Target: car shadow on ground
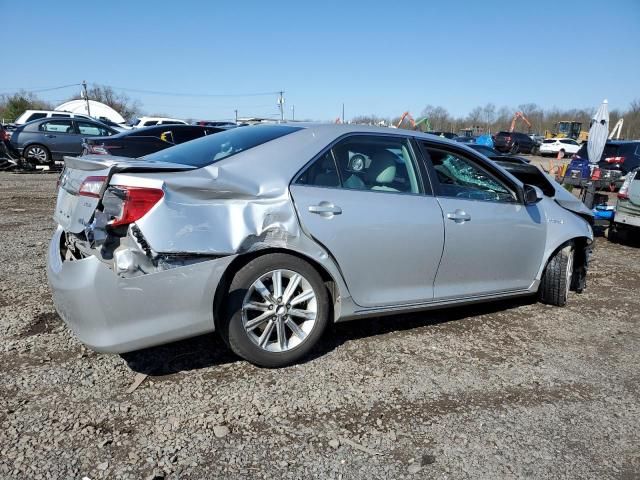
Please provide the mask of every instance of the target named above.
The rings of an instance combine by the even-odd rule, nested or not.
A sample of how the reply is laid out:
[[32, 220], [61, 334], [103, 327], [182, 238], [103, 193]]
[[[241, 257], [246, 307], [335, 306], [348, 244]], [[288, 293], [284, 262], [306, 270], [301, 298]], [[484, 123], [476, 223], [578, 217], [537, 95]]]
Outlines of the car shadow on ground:
[[[307, 356], [298, 363], [306, 363], [327, 354], [346, 342], [381, 335], [462, 320], [467, 318], [504, 311], [535, 303], [536, 296], [528, 296], [505, 300], [387, 316], [379, 316], [333, 324], [331, 324], [318, 344]], [[120, 355], [133, 371], [153, 376], [164, 376], [236, 362], [242, 360], [231, 352], [217, 334], [208, 334], [168, 344]]]

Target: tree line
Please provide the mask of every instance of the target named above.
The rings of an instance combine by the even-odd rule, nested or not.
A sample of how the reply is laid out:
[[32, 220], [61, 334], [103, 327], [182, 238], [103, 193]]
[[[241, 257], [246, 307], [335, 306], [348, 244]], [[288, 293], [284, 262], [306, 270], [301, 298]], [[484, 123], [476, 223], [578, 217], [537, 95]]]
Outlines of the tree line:
[[[553, 132], [556, 128], [556, 124], [560, 121], [575, 121], [582, 122], [582, 129], [588, 131], [591, 117], [596, 110], [592, 108], [558, 109], [560, 108], [545, 109], [534, 103], [519, 104], [516, 108], [504, 106], [499, 108], [490, 102], [485, 105], [473, 108], [467, 116], [456, 116], [449, 113], [447, 109], [441, 106], [428, 105], [420, 111], [419, 115], [412, 114], [416, 121], [426, 116], [430, 123], [425, 122], [421, 123], [418, 128], [424, 131], [428, 130], [458, 133], [460, 129], [469, 128], [479, 128], [488, 133], [495, 133], [500, 131], [509, 130], [515, 112], [522, 112], [532, 125], [528, 127], [520, 118], [516, 122], [515, 131], [544, 135], [547, 130]], [[610, 128], [612, 128], [620, 118], [624, 118], [624, 125], [622, 130], [621, 139], [640, 139], [640, 99], [636, 99], [623, 109], [613, 109], [609, 110], [610, 118]], [[398, 125], [401, 116], [391, 118], [374, 115], [365, 115], [352, 118], [352, 122], [373, 125]], [[399, 128], [412, 128], [410, 123], [405, 120]]]
[[[440, 131], [457, 133], [462, 128], [478, 128], [491, 133], [509, 129], [514, 113], [520, 110], [531, 124], [530, 128], [521, 120], [517, 120], [515, 130], [527, 133], [544, 134], [545, 131], [555, 131], [557, 122], [565, 120], [582, 122], [584, 130], [588, 130], [590, 118], [595, 109], [589, 108], [563, 109], [545, 109], [534, 103], [527, 103], [519, 105], [515, 108], [504, 106], [498, 108], [492, 103], [473, 108], [466, 117], [451, 115], [445, 107], [429, 105], [425, 106], [415, 118], [428, 117], [429, 125], [425, 122], [418, 127], [423, 130]], [[27, 109], [52, 110], [54, 106], [30, 92], [22, 91], [11, 95], [0, 95], [0, 119], [7, 123], [15, 119]], [[130, 120], [141, 114], [141, 106], [139, 101], [132, 99], [125, 94], [116, 92], [111, 87], [97, 84], [88, 89], [88, 98], [106, 104], [118, 111], [125, 119]], [[621, 138], [630, 139], [640, 139], [640, 99], [636, 99], [623, 109], [610, 109], [610, 129], [614, 126], [618, 119], [625, 118]], [[378, 125], [397, 125], [401, 116], [392, 118], [373, 115], [362, 115], [352, 118], [351, 123]], [[411, 128], [410, 123], [406, 121], [400, 127]], [[67, 100], [79, 99], [80, 95], [74, 95]]]
[[[50, 103], [39, 98], [31, 92], [25, 91], [21, 91], [11, 95], [0, 95], [0, 119], [7, 123], [11, 122], [17, 118], [26, 110], [53, 110], [55, 106]], [[89, 99], [103, 103], [118, 111], [126, 120], [132, 119], [141, 114], [141, 106], [139, 101], [132, 99], [125, 94], [114, 91], [111, 87], [96, 84], [87, 89], [87, 95]], [[64, 101], [76, 100], [82, 97], [78, 94], [70, 97]]]

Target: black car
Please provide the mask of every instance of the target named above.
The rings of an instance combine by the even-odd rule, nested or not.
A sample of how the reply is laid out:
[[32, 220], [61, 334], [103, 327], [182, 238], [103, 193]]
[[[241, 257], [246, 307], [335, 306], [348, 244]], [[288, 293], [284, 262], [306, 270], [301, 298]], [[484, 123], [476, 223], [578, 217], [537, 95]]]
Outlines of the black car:
[[96, 121], [73, 118], [64, 119], [56, 118], [45, 118], [26, 123], [17, 127], [13, 132], [10, 139], [10, 147], [32, 164], [48, 165], [57, 160], [62, 160], [64, 155], [79, 155], [82, 151], [83, 140], [90, 137], [106, 137], [119, 133], [114, 129]]
[[537, 148], [537, 143], [533, 140], [527, 134], [519, 132], [500, 131], [493, 138], [495, 149], [501, 152], [506, 152], [514, 154], [517, 153], [534, 153]]
[[451, 132], [437, 131], [429, 131], [425, 133], [437, 136], [443, 137], [449, 139], [455, 139], [457, 136], [457, 134]]
[[573, 156], [564, 176], [563, 183], [575, 186], [579, 186], [591, 178], [596, 188], [608, 188], [612, 190], [619, 188], [623, 181], [623, 177], [630, 171], [640, 166], [640, 141], [621, 141], [607, 140], [596, 169], [592, 172], [589, 165], [588, 150], [588, 143], [583, 143], [579, 150]]
[[526, 164], [530, 162], [529, 160], [523, 157], [501, 153], [494, 149], [486, 145], [472, 143], [468, 143], [467, 146], [477, 151], [483, 155], [495, 161], [499, 161], [513, 163], [521, 163]]
[[101, 154], [106, 155], [110, 154], [120, 156], [135, 158], [149, 154], [192, 140], [223, 131], [225, 128], [194, 125], [174, 124], [166, 124], [130, 130], [106, 137], [88, 138], [83, 145], [82, 154]]

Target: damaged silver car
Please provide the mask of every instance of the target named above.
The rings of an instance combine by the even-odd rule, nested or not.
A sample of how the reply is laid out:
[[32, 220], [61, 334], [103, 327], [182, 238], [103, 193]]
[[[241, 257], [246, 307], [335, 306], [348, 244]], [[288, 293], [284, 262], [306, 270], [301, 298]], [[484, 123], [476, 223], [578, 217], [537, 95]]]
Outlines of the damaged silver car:
[[330, 322], [535, 294], [546, 303], [564, 306], [570, 290], [583, 291], [592, 235], [588, 209], [548, 178], [545, 190], [522, 181], [498, 165], [461, 144], [417, 132], [350, 125], [279, 125], [248, 126], [208, 136], [137, 159], [102, 156], [69, 157], [60, 179], [55, 218], [59, 225], [51, 241], [48, 259], [48, 275], [58, 312], [79, 339], [97, 351], [123, 353], [217, 330], [234, 353], [260, 366], [279, 367], [300, 360], [317, 342]]

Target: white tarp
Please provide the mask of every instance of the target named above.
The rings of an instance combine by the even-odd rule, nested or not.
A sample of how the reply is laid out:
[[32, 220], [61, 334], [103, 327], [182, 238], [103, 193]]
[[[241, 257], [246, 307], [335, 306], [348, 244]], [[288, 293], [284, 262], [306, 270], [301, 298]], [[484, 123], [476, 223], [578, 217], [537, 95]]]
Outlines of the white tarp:
[[609, 132], [609, 124], [608, 101], [605, 99], [599, 107], [596, 113], [592, 118], [589, 132], [589, 136], [587, 146], [588, 157], [591, 164], [597, 164], [601, 158]]
[[[104, 117], [116, 123], [121, 124], [125, 123], [125, 119], [115, 110], [107, 105], [97, 101], [89, 100], [90, 115], [92, 117], [97, 118]], [[89, 114], [87, 111], [87, 102], [83, 99], [78, 99], [67, 102], [55, 108], [56, 111], [62, 111], [81, 114]]]

